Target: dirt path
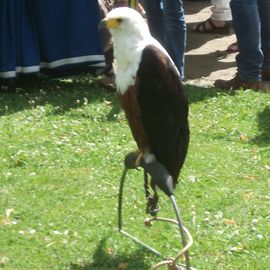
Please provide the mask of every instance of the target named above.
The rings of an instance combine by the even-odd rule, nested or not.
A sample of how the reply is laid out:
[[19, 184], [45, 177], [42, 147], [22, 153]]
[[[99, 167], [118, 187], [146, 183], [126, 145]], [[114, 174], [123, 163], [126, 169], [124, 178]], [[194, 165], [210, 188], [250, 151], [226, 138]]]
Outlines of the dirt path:
[[210, 6], [210, 1], [204, 1], [200, 2], [192, 1], [185, 1], [185, 16], [188, 28], [186, 58], [186, 75], [187, 83], [203, 86], [212, 86], [214, 81], [219, 78], [230, 79], [233, 77], [236, 72], [235, 54], [227, 54], [226, 51], [227, 46], [236, 41], [235, 34], [228, 35], [204, 34], [192, 32], [191, 27], [196, 23], [207, 19], [211, 15]]

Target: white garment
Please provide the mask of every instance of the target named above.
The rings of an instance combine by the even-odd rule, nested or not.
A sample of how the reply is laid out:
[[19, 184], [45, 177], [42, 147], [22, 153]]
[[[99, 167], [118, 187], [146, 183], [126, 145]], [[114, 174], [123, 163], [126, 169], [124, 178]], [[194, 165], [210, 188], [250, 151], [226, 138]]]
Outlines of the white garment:
[[212, 20], [221, 21], [228, 21], [232, 20], [232, 18], [230, 6], [230, 0], [213, 0], [211, 1], [213, 6], [211, 9], [212, 13], [211, 18]]

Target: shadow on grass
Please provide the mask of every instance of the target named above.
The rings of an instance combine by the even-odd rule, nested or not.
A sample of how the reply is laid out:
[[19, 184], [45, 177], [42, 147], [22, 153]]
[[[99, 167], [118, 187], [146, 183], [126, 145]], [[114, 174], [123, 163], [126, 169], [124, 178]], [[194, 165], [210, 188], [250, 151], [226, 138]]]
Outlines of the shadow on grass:
[[107, 117], [108, 121], [112, 121], [114, 119], [113, 115], [118, 114], [120, 110], [116, 95], [108, 92], [99, 86], [97, 81], [97, 77], [87, 74], [83, 74], [79, 76], [75, 76], [53, 80], [49, 79], [43, 79], [35, 77], [36, 76], [22, 78], [13, 83], [13, 87], [6, 91], [0, 91], [0, 116], [12, 114], [24, 110], [31, 109], [37, 106], [42, 106], [46, 104], [50, 104], [54, 107], [53, 114], [63, 114], [73, 108], [81, 107], [83, 104], [86, 98], [88, 103], [99, 102], [103, 102], [105, 98], [110, 103], [112, 108]]
[[[120, 111], [120, 105], [116, 94], [111, 93], [99, 86], [97, 79], [95, 76], [87, 74], [81, 74], [83, 75], [57, 79], [58, 80], [45, 79], [41, 79], [34, 77], [26, 77], [16, 83], [16, 89], [5, 91], [0, 91], [0, 116], [12, 114], [21, 111], [34, 108], [38, 106], [44, 106], [45, 104], [49, 104], [53, 106], [52, 114], [63, 114], [74, 108], [78, 108], [83, 105], [84, 99], [86, 99], [89, 104], [96, 102], [104, 102], [104, 100], [110, 103], [111, 109], [107, 116], [107, 121], [114, 121], [116, 116]], [[186, 85], [185, 88], [189, 98], [190, 103], [201, 101], [218, 95], [218, 93], [222, 91], [215, 88], [207, 88], [190, 85]]]
[[222, 94], [227, 94], [234, 95], [235, 93], [234, 91], [230, 91], [230, 92], [212, 87], [204, 87], [186, 84], [185, 85], [185, 90], [187, 94], [189, 102], [189, 104], [190, 104], [202, 101], [206, 99], [216, 97]]
[[260, 132], [260, 134], [256, 136], [256, 137], [252, 139], [252, 143], [258, 144], [259, 145], [263, 145], [270, 144], [270, 108], [268, 105], [262, 112], [258, 114], [258, 128]]
[[87, 263], [75, 264], [71, 264], [69, 268], [71, 270], [117, 270], [121, 269], [138, 270], [138, 269], [142, 270], [146, 270], [150, 269], [150, 265], [145, 264], [145, 249], [139, 249], [134, 253], [126, 255], [127, 254], [121, 254], [117, 255], [111, 254], [108, 251], [106, 247], [106, 239], [103, 239], [99, 244], [93, 256], [93, 259], [91, 263]]

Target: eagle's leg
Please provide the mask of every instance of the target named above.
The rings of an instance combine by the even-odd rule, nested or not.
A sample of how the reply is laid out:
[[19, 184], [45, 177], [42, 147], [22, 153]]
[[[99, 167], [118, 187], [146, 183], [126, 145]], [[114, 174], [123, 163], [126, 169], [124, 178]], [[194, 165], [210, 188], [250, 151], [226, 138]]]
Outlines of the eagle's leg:
[[150, 195], [148, 180], [148, 175], [146, 171], [144, 171], [144, 182], [145, 196], [147, 200], [151, 194]]
[[158, 195], [156, 191], [156, 189], [153, 185], [151, 181], [151, 186], [154, 191], [154, 195], [151, 194], [149, 190], [148, 175], [144, 170], [144, 182], [145, 196], [147, 200], [146, 211], [146, 213], [148, 213], [152, 216], [156, 216], [158, 211], [159, 211], [159, 206], [157, 205], [158, 199]]
[[156, 185], [153, 183], [153, 179], [151, 179], [151, 186], [154, 192], [154, 193], [152, 196], [149, 191], [149, 195], [147, 199], [147, 211], [150, 215], [154, 217], [157, 216], [158, 211], [159, 213], [160, 207], [158, 205], [158, 198], [159, 200], [158, 194], [156, 189]]
[[146, 209], [146, 213], [150, 213], [152, 216], [156, 216], [156, 215], [159, 210], [158, 205], [157, 207], [158, 196], [156, 192], [152, 196], [149, 190], [148, 175], [144, 170], [144, 183], [145, 195], [147, 202]]
[[[144, 184], [145, 194], [147, 201], [146, 209], [146, 213], [148, 213], [153, 216], [156, 216], [158, 211], [160, 210], [160, 209], [157, 203], [158, 201], [158, 195], [156, 190], [156, 186], [151, 178], [151, 187], [152, 188], [154, 192], [153, 196], [150, 192], [149, 189], [148, 179], [148, 175], [146, 171], [144, 171]], [[138, 167], [141, 165], [141, 161], [145, 156], [149, 154], [149, 150], [147, 149], [139, 149], [136, 151], [136, 155], [135, 166]]]
[[135, 166], [138, 167], [140, 166], [141, 162], [142, 159], [144, 154], [143, 150], [139, 149], [136, 151], [136, 157], [137, 155], [135, 162]]

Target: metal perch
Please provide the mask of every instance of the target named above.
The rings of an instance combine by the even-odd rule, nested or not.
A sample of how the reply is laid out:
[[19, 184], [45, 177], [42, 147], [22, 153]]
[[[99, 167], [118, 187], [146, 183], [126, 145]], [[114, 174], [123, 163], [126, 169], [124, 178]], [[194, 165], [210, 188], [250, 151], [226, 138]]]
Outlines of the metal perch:
[[[137, 156], [135, 152], [131, 152], [125, 156], [125, 167], [121, 178], [119, 190], [118, 211], [118, 228], [119, 232], [126, 236], [130, 238], [135, 242], [141, 245], [156, 255], [162, 257], [163, 261], [153, 266], [153, 270], [159, 269], [162, 266], [167, 265], [168, 270], [182, 270], [180, 269], [192, 270], [190, 263], [188, 251], [191, 246], [192, 246], [193, 242], [192, 236], [189, 232], [183, 225], [173, 192], [174, 191], [172, 178], [169, 174], [165, 167], [160, 163], [156, 161], [150, 162], [152, 163], [147, 163], [142, 159], [140, 166], [154, 179], [157, 186], [169, 197], [176, 215], [176, 220], [172, 219], [153, 217], [145, 220], [144, 222], [146, 226], [150, 226], [152, 222], [157, 221], [168, 222], [173, 224], [178, 225], [181, 238], [180, 241], [182, 243], [183, 247], [175, 257], [171, 257], [163, 256], [162, 254], [152, 247], [123, 230], [123, 224], [122, 207], [124, 184], [127, 173], [129, 169], [135, 169]], [[178, 261], [183, 254], [185, 258], [185, 264], [178, 264]]]

